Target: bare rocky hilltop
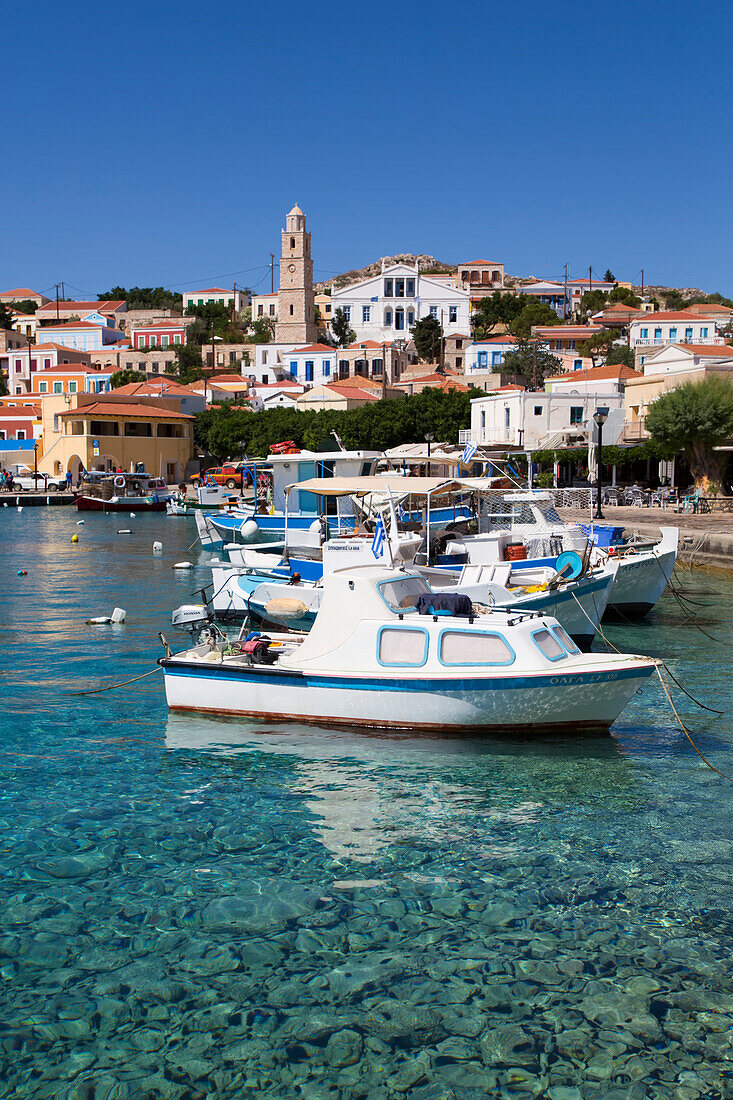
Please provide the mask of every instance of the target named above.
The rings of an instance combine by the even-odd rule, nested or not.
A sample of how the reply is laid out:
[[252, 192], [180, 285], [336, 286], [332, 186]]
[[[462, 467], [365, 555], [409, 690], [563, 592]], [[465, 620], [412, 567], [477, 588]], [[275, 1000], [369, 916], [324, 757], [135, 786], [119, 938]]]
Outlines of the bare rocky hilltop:
[[392, 256], [386, 256], [360, 269], [354, 269], [315, 285], [316, 292], [321, 292], [330, 287], [342, 288], [346, 286], [372, 277], [379, 274], [383, 267], [399, 263], [404, 263], [414, 267], [417, 263], [422, 274], [433, 274], [442, 273], [453, 274], [456, 269], [456, 265], [447, 264], [430, 255], [422, 254], [400, 254]]

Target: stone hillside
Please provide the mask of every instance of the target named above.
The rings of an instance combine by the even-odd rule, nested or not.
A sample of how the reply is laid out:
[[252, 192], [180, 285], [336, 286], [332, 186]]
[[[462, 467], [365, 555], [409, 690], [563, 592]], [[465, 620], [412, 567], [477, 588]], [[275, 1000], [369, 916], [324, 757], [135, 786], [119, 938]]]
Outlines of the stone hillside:
[[321, 292], [329, 287], [341, 288], [374, 276], [381, 272], [382, 267], [398, 263], [405, 263], [413, 266], [418, 262], [421, 273], [425, 274], [441, 272], [451, 274], [455, 272], [455, 265], [446, 264], [429, 255], [403, 254], [392, 256], [386, 256], [360, 269], [354, 269], [315, 285], [316, 292]]

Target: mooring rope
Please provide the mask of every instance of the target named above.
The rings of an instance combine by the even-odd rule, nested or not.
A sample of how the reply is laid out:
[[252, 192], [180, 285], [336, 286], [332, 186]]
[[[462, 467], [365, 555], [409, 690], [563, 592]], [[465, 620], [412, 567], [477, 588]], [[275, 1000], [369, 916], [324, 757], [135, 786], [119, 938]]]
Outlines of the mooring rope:
[[157, 667], [145, 673], [122, 682], [95, 689], [80, 691], [74, 691], [67, 693], [74, 696], [85, 696], [99, 693], [123, 687], [135, 682], [162, 670], [162, 666], [155, 666]]

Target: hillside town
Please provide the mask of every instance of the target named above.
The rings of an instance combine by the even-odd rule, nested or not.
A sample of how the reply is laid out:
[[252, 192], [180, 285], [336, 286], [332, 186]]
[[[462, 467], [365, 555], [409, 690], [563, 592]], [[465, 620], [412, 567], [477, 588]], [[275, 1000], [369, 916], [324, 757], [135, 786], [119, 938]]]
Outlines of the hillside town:
[[[552, 479], [577, 477], [581, 468], [562, 464], [562, 452], [592, 443], [596, 408], [606, 409], [604, 443], [633, 452], [650, 439], [645, 416], [657, 397], [687, 382], [733, 374], [733, 305], [718, 294], [631, 285], [608, 270], [555, 280], [507, 275], [503, 261], [470, 260], [449, 268], [430, 257], [397, 257], [315, 286], [312, 245], [305, 214], [297, 204], [287, 213], [281, 233], [278, 291], [255, 293], [236, 285], [173, 293], [147, 292], [171, 303], [140, 308], [133, 294], [117, 288], [120, 297], [71, 301], [58, 284], [53, 299], [26, 286], [0, 292], [0, 367], [4, 394], [0, 399], [0, 465], [11, 472], [29, 468], [58, 484], [76, 485], [85, 471], [144, 470], [174, 485], [186, 481], [213, 458], [193, 429], [200, 413], [224, 408], [257, 416], [272, 410], [343, 412], [410, 398], [426, 390], [467, 395], [467, 420], [451, 442], [490, 453], [553, 453]], [[674, 479], [673, 462], [653, 464], [642, 451], [649, 483]]]

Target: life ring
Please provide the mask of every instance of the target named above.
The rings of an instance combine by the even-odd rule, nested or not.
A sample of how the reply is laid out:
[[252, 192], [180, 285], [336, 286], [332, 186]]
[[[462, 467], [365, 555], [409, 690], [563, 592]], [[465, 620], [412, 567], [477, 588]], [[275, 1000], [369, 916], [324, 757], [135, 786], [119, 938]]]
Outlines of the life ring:
[[123, 476], [119, 475], [115, 477], [114, 482], [115, 487], [120, 488], [124, 488], [125, 484], [125, 480]]

